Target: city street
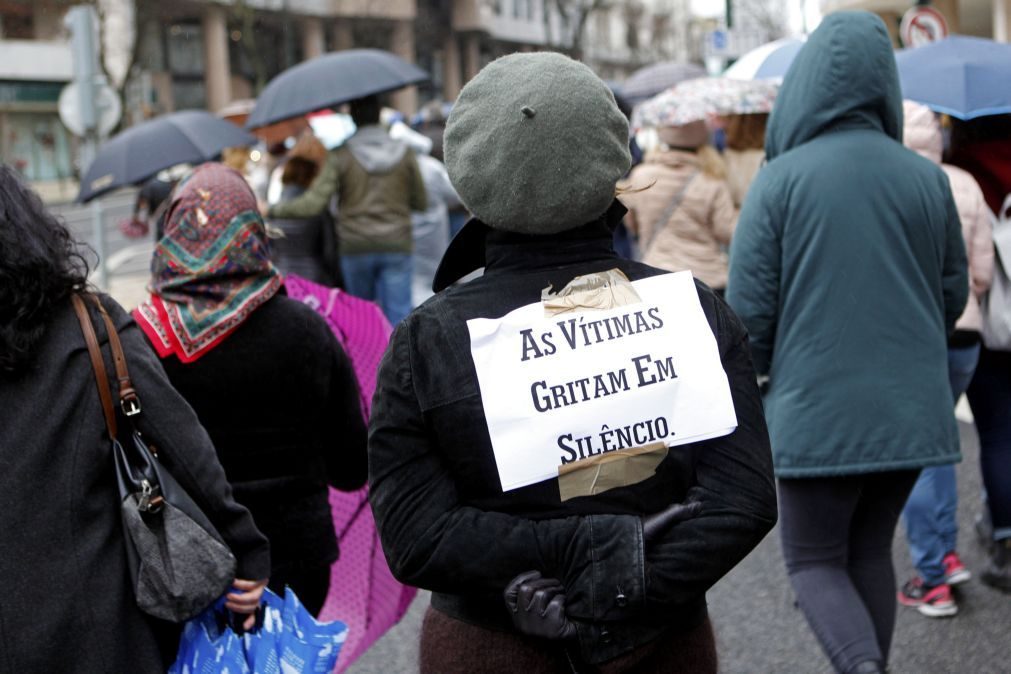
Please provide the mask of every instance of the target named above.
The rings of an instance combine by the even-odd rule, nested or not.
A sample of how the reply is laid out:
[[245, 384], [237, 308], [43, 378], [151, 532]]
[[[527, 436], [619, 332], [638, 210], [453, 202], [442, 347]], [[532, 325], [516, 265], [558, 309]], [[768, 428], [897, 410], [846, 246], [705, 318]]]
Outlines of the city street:
[[[106, 284], [102, 289], [107, 291], [127, 308], [132, 308], [145, 298], [145, 287], [149, 274], [150, 260], [153, 249], [153, 233], [141, 239], [130, 239], [124, 236], [116, 223], [130, 216], [135, 201], [136, 189], [122, 189], [100, 199], [102, 219], [105, 224], [105, 245], [108, 275]], [[51, 210], [64, 220], [74, 237], [79, 241], [95, 248], [92, 206], [66, 203], [51, 206]], [[92, 282], [99, 283], [93, 267], [92, 272]], [[89, 258], [89, 263], [94, 264], [93, 258]]]
[[[972, 424], [959, 421], [964, 457], [959, 467], [960, 519], [959, 548], [967, 565], [978, 577], [958, 588], [959, 614], [952, 619], [929, 619], [908, 608], [900, 607], [890, 663], [892, 674], [946, 674], [951, 673], [998, 674], [1009, 671], [1005, 653], [1011, 628], [1011, 598], [981, 584], [977, 574], [986, 561], [983, 551], [975, 540], [971, 523], [980, 509], [980, 483], [976, 437]], [[828, 673], [832, 672], [800, 611], [795, 608], [782, 560], [777, 529], [746, 559], [709, 592], [710, 612], [717, 633], [722, 671], [728, 674], [760, 674], [778, 672]], [[102, 200], [107, 227], [107, 248], [110, 265], [109, 285], [111, 293], [128, 308], [143, 300], [152, 243], [146, 239], [140, 242], [126, 239], [113, 224], [130, 214], [134, 197], [132, 191], [122, 191]], [[421, 592], [406, 617], [349, 670], [350, 674], [409, 674], [417, 671], [417, 647], [422, 617], [428, 602], [428, 593]], [[80, 240], [91, 243], [92, 237], [90, 206], [67, 205], [55, 208]], [[896, 577], [900, 584], [913, 574], [901, 528], [895, 542]]]
[[[0, 411], [0, 578], [11, 578], [0, 601], [0, 672], [236, 674], [499, 674], [1011, 674], [1011, 368], [1011, 0], [482, 0], [83, 2], [0, 0]], [[495, 631], [459, 623], [432, 609], [432, 590], [462, 593], [455, 615], [501, 614]]]
[[[900, 606], [889, 668], [892, 674], [1000, 674], [1010, 671], [1007, 651], [1011, 629], [1011, 595], [1004, 595], [982, 584], [977, 578], [986, 556], [974, 540], [972, 524], [980, 504], [980, 484], [976, 435], [971, 424], [960, 422], [964, 461], [959, 465], [959, 548], [966, 564], [977, 576], [957, 591], [960, 613], [952, 619], [928, 619], [912, 609]], [[799, 610], [795, 609], [781, 556], [777, 529], [746, 559], [709, 592], [710, 611], [717, 635], [723, 674], [761, 674], [782, 673], [827, 674], [832, 671]], [[421, 594], [406, 617], [349, 670], [350, 674], [409, 674], [417, 671], [417, 648], [421, 619], [428, 601], [427, 593]], [[913, 573], [901, 528], [895, 542], [896, 573], [901, 584]]]

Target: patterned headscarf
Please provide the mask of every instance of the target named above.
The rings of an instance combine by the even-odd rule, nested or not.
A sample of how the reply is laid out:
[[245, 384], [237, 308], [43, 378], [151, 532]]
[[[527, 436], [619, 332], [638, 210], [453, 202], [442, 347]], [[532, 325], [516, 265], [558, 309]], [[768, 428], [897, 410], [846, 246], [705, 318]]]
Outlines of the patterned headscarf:
[[281, 276], [271, 262], [266, 230], [251, 189], [239, 173], [221, 164], [207, 163], [196, 168], [176, 189], [167, 213], [164, 237], [157, 243], [152, 261], [149, 299], [134, 311], [133, 315], [162, 358], [174, 353], [183, 363], [193, 362], [221, 343], [261, 305], [273, 296], [282, 285]]

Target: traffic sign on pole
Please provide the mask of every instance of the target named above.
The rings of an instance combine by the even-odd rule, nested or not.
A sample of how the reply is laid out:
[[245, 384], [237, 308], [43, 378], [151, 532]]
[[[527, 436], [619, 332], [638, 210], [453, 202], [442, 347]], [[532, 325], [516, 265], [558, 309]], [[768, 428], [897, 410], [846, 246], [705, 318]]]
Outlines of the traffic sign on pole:
[[[93, 97], [97, 115], [96, 125], [93, 129], [99, 137], [105, 137], [115, 128], [119, 121], [122, 113], [122, 104], [119, 97], [111, 87], [103, 81], [95, 89], [95, 93]], [[58, 107], [60, 118], [64, 125], [75, 135], [83, 137], [89, 133], [89, 129], [85, 125], [85, 114], [81, 106], [82, 97], [80, 93], [81, 84], [72, 81], [61, 91]]]
[[925, 5], [919, 5], [911, 8], [904, 14], [900, 26], [900, 37], [904, 46], [909, 47], [916, 47], [940, 40], [947, 36], [949, 31], [947, 22], [943, 14], [934, 7]]

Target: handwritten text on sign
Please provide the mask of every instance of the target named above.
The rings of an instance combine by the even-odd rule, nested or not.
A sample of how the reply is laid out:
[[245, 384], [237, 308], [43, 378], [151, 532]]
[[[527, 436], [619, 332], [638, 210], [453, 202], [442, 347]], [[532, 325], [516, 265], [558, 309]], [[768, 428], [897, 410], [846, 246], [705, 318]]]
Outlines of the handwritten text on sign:
[[567, 313], [547, 319], [541, 302], [524, 306], [499, 319], [473, 319], [467, 322], [486, 416], [503, 490], [510, 490], [558, 476], [558, 466], [596, 455], [661, 441], [672, 447], [732, 433], [737, 423], [727, 379], [721, 363], [715, 339], [699, 303], [690, 272], [678, 272], [633, 282], [642, 302], [605, 310]]

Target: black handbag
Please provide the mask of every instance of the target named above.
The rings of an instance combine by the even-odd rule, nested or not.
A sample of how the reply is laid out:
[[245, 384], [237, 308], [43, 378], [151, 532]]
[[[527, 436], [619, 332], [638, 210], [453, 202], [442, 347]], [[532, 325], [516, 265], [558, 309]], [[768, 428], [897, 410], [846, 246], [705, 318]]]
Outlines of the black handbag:
[[120, 499], [128, 568], [138, 607], [149, 615], [174, 622], [182, 622], [198, 614], [227, 591], [235, 576], [236, 561], [222, 537], [204, 513], [169, 472], [159, 464], [156, 449], [148, 444], [137, 429], [135, 421], [142, 412], [141, 404], [128, 373], [125, 356], [116, 330], [105, 309], [94, 295], [88, 296], [98, 308], [106, 327], [118, 384], [120, 408], [129, 428], [121, 442], [105, 363], [88, 310], [81, 296], [73, 295], [72, 301], [87, 344], [110, 439]]

